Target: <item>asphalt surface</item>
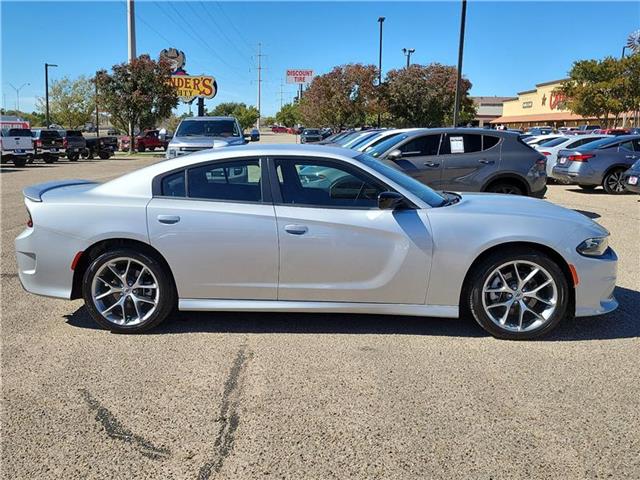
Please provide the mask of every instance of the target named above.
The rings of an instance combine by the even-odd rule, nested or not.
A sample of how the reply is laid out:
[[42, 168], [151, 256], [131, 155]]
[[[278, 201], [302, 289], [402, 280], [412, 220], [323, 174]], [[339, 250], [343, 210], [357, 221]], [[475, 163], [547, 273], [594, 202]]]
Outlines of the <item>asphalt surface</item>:
[[[63, 178], [108, 179], [159, 160], [150, 154], [142, 158], [86, 161], [5, 169], [0, 173], [2, 209], [1, 278], [2, 479], [135, 478], [162, 479], [267, 478], [308, 479], [387, 479], [640, 478], [640, 247], [640, 204], [636, 195], [610, 196], [601, 192], [585, 193], [574, 187], [551, 185], [546, 199], [590, 215], [612, 232], [611, 243], [620, 258], [617, 294], [621, 308], [609, 315], [564, 322], [551, 337], [531, 342], [495, 341], [470, 320], [352, 315], [273, 314], [243, 313], [179, 314], [148, 335], [116, 335], [96, 327], [79, 301], [70, 302], [29, 295], [22, 290], [16, 273], [13, 240], [27, 221], [20, 190], [28, 184]], [[264, 142], [291, 138], [265, 136]]]

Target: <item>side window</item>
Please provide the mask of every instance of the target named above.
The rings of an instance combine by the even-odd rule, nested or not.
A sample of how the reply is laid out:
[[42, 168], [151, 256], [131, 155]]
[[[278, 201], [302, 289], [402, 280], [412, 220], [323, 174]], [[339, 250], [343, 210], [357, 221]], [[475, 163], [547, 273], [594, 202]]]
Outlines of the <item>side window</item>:
[[489, 135], [483, 135], [482, 138], [483, 143], [482, 148], [483, 151], [491, 148], [498, 144], [501, 138]]
[[438, 148], [440, 141], [440, 134], [435, 135], [428, 135], [416, 138], [406, 143], [399, 148], [403, 154], [403, 157], [425, 156], [438, 155]]
[[471, 153], [481, 151], [482, 147], [482, 136], [477, 134], [448, 134], [444, 135], [440, 150], [440, 155], [451, 154]]
[[283, 202], [287, 204], [294, 204], [333, 207], [361, 207], [377, 208], [377, 199], [380, 192], [387, 190], [384, 186], [371, 179], [367, 175], [353, 167], [330, 161], [298, 160], [289, 159], [276, 160], [276, 166]]
[[261, 170], [258, 159], [253, 159], [222, 163], [215, 163], [188, 169], [188, 182], [189, 198], [195, 198], [228, 201], [260, 202], [262, 198], [261, 191]]
[[634, 148], [633, 141], [629, 140], [631, 141], [629, 141], [619, 144], [620, 147], [630, 151], [634, 151]]
[[180, 171], [170, 175], [166, 176], [162, 179], [161, 186], [161, 195], [165, 196], [178, 197], [186, 197], [185, 178], [184, 171]]

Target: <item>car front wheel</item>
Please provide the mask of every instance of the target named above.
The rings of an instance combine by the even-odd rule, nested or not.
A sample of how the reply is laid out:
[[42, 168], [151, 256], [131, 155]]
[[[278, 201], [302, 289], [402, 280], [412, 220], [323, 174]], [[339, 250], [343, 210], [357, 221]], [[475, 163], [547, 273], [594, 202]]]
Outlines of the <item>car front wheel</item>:
[[565, 276], [557, 264], [544, 253], [521, 249], [514, 249], [507, 252], [498, 252], [489, 256], [479, 263], [470, 276], [466, 291], [466, 300], [475, 319], [486, 331], [497, 338], [522, 340], [535, 338], [546, 334], [555, 328], [568, 311], [569, 287]]
[[523, 190], [519, 186], [509, 182], [499, 182], [488, 187], [487, 192], [506, 194], [517, 195], [524, 195]]
[[119, 333], [138, 333], [151, 329], [164, 321], [174, 308], [176, 303], [176, 295], [174, 285], [162, 264], [154, 258], [131, 249], [119, 249], [101, 254], [92, 262], [85, 273], [83, 280], [83, 296], [87, 309], [94, 320], [102, 327]]

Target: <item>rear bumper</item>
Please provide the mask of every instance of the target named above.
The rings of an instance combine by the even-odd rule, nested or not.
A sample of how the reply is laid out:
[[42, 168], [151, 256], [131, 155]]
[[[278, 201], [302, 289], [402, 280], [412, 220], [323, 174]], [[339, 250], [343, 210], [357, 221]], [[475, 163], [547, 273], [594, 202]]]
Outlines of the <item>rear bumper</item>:
[[598, 185], [602, 183], [602, 175], [591, 168], [587, 162], [572, 162], [570, 165], [563, 165], [557, 164], [553, 167], [552, 174], [553, 178], [566, 182], [587, 185]]

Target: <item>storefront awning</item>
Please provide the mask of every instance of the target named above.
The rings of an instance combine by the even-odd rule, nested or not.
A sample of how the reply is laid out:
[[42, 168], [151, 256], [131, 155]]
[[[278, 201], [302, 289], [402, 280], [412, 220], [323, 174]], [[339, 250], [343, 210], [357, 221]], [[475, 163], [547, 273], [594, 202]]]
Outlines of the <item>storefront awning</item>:
[[565, 121], [571, 121], [590, 120], [580, 115], [579, 115], [568, 112], [560, 112], [556, 113], [524, 115], [506, 116], [501, 116], [489, 122], [495, 124], [508, 123], [531, 122], [542, 122]]

